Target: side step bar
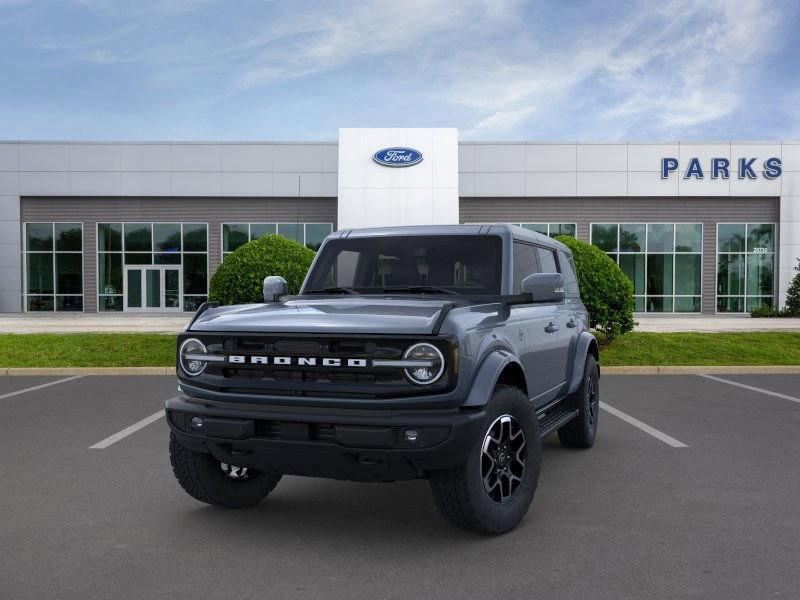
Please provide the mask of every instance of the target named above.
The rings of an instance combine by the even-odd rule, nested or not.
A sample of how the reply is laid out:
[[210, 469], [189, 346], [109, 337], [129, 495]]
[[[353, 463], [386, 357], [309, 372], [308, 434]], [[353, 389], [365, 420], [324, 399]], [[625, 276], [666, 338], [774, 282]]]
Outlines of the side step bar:
[[579, 412], [577, 409], [563, 406], [557, 406], [543, 415], [538, 416], [540, 433], [542, 438], [555, 431], [570, 421], [578, 416]]

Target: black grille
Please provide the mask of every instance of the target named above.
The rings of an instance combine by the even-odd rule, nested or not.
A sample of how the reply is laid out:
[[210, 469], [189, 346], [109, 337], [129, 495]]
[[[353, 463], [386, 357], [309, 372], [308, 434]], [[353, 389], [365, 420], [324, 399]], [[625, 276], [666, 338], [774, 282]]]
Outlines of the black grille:
[[249, 356], [316, 357], [319, 363], [325, 358], [356, 359], [376, 360], [399, 360], [409, 346], [420, 341], [420, 337], [406, 338], [359, 338], [310, 336], [306, 337], [272, 336], [244, 334], [207, 334], [198, 336], [211, 354], [240, 355], [245, 357], [245, 364], [219, 363], [208, 363], [203, 375], [191, 379], [191, 384], [221, 392], [244, 394], [295, 397], [300, 396], [365, 399], [440, 392], [454, 383], [454, 373], [450, 372], [452, 351], [448, 342], [443, 340], [429, 340], [440, 348], [448, 363], [448, 369], [440, 381], [428, 386], [417, 386], [407, 380], [402, 369], [390, 367], [362, 367], [298, 366], [250, 364]]

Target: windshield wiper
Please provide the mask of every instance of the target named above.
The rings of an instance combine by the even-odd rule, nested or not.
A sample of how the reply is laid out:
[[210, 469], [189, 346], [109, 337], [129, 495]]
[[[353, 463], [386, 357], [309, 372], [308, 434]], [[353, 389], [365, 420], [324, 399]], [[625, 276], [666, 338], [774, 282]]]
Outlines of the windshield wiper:
[[421, 285], [416, 285], [414, 286], [399, 286], [387, 287], [382, 289], [383, 293], [399, 292], [416, 293], [436, 293], [452, 295], [460, 295], [459, 293], [454, 291], [443, 288], [433, 286]]
[[318, 289], [308, 290], [304, 293], [309, 294], [320, 294], [324, 293], [331, 294], [343, 294], [360, 295], [360, 293], [356, 291], [351, 288], [345, 287], [324, 287], [326, 288]]

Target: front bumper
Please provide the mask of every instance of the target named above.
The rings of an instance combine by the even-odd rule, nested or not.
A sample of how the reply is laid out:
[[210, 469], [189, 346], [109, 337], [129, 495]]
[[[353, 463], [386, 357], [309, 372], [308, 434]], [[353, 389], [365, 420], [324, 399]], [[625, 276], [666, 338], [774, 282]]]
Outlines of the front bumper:
[[[322, 477], [358, 481], [385, 481], [406, 480], [423, 477], [426, 471], [448, 469], [462, 464], [478, 438], [485, 413], [480, 409], [462, 409], [427, 411], [409, 411], [370, 409], [338, 409], [307, 407], [265, 406], [199, 400], [183, 396], [166, 401], [167, 421], [173, 433], [183, 445], [193, 450], [210, 453], [222, 462], [278, 473]], [[416, 441], [407, 441], [405, 434], [409, 429], [417, 432]]]

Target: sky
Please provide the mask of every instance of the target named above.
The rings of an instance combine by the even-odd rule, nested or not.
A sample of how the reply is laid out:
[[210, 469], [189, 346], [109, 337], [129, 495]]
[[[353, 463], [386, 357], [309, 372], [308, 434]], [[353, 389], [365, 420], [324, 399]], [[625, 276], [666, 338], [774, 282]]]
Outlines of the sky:
[[461, 140], [522, 140], [537, 141], [800, 140], [800, 3], [795, 0], [610, 1], [356, 0], [337, 2], [166, 0], [64, 0], [58, 1], [0, 0], [0, 139], [191, 140], [337, 140], [339, 127], [457, 127]]

